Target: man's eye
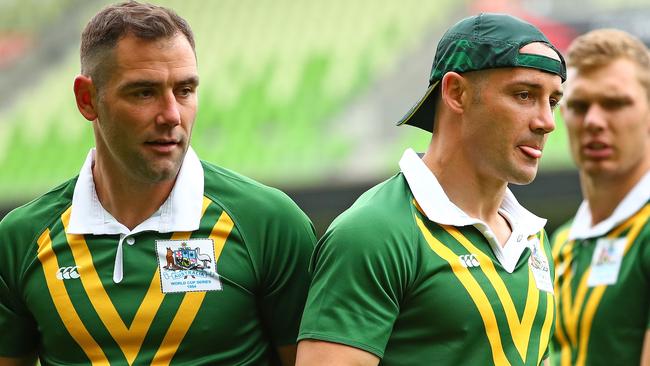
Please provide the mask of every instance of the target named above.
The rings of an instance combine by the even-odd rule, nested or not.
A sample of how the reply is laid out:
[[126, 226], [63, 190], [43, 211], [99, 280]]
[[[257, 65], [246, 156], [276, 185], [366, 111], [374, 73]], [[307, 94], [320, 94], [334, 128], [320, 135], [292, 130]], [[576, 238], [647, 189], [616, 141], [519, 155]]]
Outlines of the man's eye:
[[153, 90], [147, 89], [141, 89], [143, 90], [138, 90], [133, 93], [135, 97], [139, 98], [143, 98], [143, 99], [152, 97], [154, 95]]
[[193, 88], [187, 87], [183, 87], [185, 88], [181, 88], [177, 93], [181, 96], [186, 97], [192, 94], [193, 92]]
[[549, 101], [549, 106], [550, 104], [551, 110], [557, 109], [555, 108], [559, 105], [559, 101], [557, 99], [553, 98], [552, 97]]
[[525, 91], [517, 93], [517, 97], [522, 100], [528, 100], [529, 98], [529, 92]]
[[579, 114], [583, 114], [587, 111], [588, 107], [588, 103], [576, 102], [568, 102], [566, 106], [568, 110], [574, 113]]

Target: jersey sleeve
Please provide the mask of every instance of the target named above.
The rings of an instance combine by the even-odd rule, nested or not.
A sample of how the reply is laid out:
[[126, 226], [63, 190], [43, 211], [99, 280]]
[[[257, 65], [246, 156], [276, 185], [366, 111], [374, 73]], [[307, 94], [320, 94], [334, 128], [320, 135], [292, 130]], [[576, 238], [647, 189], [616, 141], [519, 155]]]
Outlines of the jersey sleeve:
[[318, 243], [311, 262], [312, 280], [298, 339], [312, 339], [343, 344], [367, 351], [382, 358], [395, 321], [399, 314], [400, 303], [406, 288], [409, 260], [403, 255], [402, 248], [408, 244], [397, 238], [400, 234], [390, 233], [390, 225], [383, 220], [375, 220], [361, 217], [361, 220], [352, 220], [340, 222], [332, 227]]
[[274, 345], [279, 346], [295, 344], [309, 285], [309, 276], [308, 272], [309, 260], [316, 242], [313, 225], [306, 215], [291, 201], [284, 203], [280, 206], [275, 220], [265, 228], [264, 233], [265, 246], [262, 267], [263, 272], [261, 298], [259, 302], [262, 319]]
[[26, 252], [20, 245], [28, 246], [29, 242], [15, 234], [15, 223], [11, 222], [11, 217], [7, 216], [0, 224], [0, 330], [0, 357], [20, 357], [33, 352], [36, 348], [38, 340], [38, 335], [35, 323], [22, 299], [22, 291], [19, 283], [22, 272], [20, 264], [25, 261], [24, 256]]

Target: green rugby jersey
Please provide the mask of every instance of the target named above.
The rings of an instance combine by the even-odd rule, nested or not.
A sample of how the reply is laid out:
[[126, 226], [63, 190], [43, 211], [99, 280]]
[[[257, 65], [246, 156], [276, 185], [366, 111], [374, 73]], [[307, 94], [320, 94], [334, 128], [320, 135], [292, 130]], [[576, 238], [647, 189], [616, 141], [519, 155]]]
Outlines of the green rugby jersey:
[[553, 236], [553, 256], [557, 270], [555, 287], [557, 312], [556, 330], [552, 340], [552, 364], [558, 366], [579, 365], [639, 365], [645, 335], [650, 326], [650, 173], [645, 177], [645, 186], [639, 184], [626, 198], [613, 215], [619, 217], [606, 220], [604, 226], [581, 232], [575, 228], [584, 222], [591, 224], [591, 216], [587, 214], [587, 206], [584, 202], [575, 219], [561, 227]]
[[[538, 365], [545, 356], [554, 321], [553, 294], [539, 289], [533, 269], [546, 271], [546, 289], [552, 292], [553, 267], [549, 266], [550, 248], [543, 229], [519, 239], [521, 223], [510, 217], [515, 227], [512, 240], [505, 245], [514, 248], [519, 244], [524, 247], [509, 270], [502, 265], [486, 236], [486, 225], [455, 226], [430, 220], [424, 209], [427, 198], [417, 195], [416, 183], [404, 176], [409, 172], [400, 173], [363, 194], [353, 206], [336, 219], [316, 246], [311, 265], [313, 278], [298, 339], [312, 339], [344, 344], [373, 353], [381, 359], [380, 365]], [[434, 204], [444, 205], [442, 196], [438, 195]], [[428, 185], [429, 191], [441, 188]], [[507, 211], [513, 213], [518, 211], [511, 207]]]
[[[43, 365], [169, 364], [184, 365], [279, 365], [274, 347], [295, 343], [308, 285], [307, 265], [315, 240], [311, 222], [288, 197], [280, 192], [221, 168], [203, 163], [204, 189], [199, 227], [196, 231], [163, 233], [149, 230], [132, 235], [132, 241], [123, 248], [124, 277], [118, 284], [112, 279], [116, 266], [116, 247], [121, 235], [81, 235], [67, 233], [76, 178], [9, 214], [0, 224], [0, 330], [0, 356], [16, 357], [36, 350]], [[202, 291], [206, 286], [213, 286], [210, 290]]]

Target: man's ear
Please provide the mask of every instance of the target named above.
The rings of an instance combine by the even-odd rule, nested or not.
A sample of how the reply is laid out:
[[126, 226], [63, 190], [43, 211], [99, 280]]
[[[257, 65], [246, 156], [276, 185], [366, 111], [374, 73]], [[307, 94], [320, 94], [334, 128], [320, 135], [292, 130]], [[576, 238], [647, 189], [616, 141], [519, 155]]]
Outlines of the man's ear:
[[97, 114], [95, 102], [96, 93], [96, 89], [91, 78], [83, 75], [80, 75], [75, 78], [73, 87], [77, 106], [81, 114], [89, 121], [95, 121], [97, 118]]
[[441, 81], [441, 101], [450, 109], [455, 113], [462, 113], [470, 101], [468, 93], [468, 80], [461, 75], [455, 72], [447, 72], [443, 77]]

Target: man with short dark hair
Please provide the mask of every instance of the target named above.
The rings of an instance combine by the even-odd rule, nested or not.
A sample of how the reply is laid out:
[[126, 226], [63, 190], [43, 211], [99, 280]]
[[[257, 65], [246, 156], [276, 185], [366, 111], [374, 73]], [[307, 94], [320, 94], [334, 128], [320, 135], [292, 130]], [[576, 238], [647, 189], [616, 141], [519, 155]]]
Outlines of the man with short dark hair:
[[294, 365], [296, 336], [308, 286], [307, 263], [315, 241], [313, 227], [304, 213], [283, 193], [235, 173], [200, 160], [189, 145], [197, 107], [197, 88], [199, 83], [193, 37], [189, 25], [171, 9], [134, 2], [111, 5], [95, 15], [83, 32], [81, 50], [82, 73], [73, 82], [78, 111], [93, 125], [96, 148], [91, 150], [78, 176], [6, 216], [0, 224], [0, 360], [1, 366], [33, 364], [36, 355], [42, 365], [105, 364], [203, 365]]
[[553, 276], [550, 249], [544, 230], [545, 221], [521, 207], [507, 187], [508, 183], [525, 184], [533, 181], [548, 133], [555, 129], [553, 111], [562, 96], [561, 84], [565, 77], [564, 59], [539, 30], [524, 21], [503, 14], [482, 14], [465, 19], [450, 28], [439, 42], [426, 95], [400, 123], [407, 123], [434, 133], [427, 152], [421, 157], [409, 148], [400, 161], [401, 172], [362, 195], [352, 207], [336, 219], [316, 247], [311, 264], [313, 278], [300, 329], [297, 366], [342, 365], [518, 365], [538, 365], [546, 356], [554, 321]]
[[637, 38], [623, 31], [612, 29], [599, 29], [575, 38], [567, 52], [568, 76], [565, 90], [566, 100], [560, 105], [568, 133], [572, 157], [578, 168], [584, 200], [573, 219], [555, 232], [553, 243], [553, 256], [557, 269], [555, 289], [558, 309], [552, 360], [553, 365], [635, 365], [650, 366], [650, 57], [648, 48]]

